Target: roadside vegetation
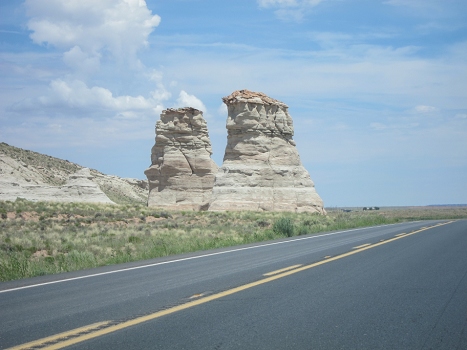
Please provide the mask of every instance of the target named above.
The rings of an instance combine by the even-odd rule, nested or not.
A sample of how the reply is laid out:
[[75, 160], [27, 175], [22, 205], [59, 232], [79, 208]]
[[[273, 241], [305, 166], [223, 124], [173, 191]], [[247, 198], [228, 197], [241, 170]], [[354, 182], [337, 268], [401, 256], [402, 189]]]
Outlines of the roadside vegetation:
[[328, 231], [393, 223], [414, 220], [467, 218], [467, 208], [434, 208], [430, 207], [391, 209], [375, 211], [357, 211], [345, 212], [330, 209], [327, 216], [306, 213], [165, 211], [140, 205], [103, 205], [80, 203], [31, 202], [19, 199], [14, 202], [6, 201], [0, 203], [0, 281], [4, 281], [89, 268], [126, 262], [142, 260], [176, 254], [243, 244]]

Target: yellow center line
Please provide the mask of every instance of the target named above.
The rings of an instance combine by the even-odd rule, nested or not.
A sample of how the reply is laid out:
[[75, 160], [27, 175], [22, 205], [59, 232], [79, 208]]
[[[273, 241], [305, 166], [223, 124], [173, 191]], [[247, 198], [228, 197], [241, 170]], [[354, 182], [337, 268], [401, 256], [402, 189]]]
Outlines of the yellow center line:
[[41, 339], [10, 348], [10, 350], [34, 348], [47, 343], [59, 341], [61, 339], [65, 339], [78, 334], [91, 331], [98, 328], [102, 327], [110, 323], [112, 321], [103, 321], [86, 326], [78, 328]]
[[[422, 228], [405, 235], [396, 237], [357, 249], [307, 265], [298, 267], [290, 270], [278, 273], [272, 276], [215, 294], [214, 294], [173, 307], [117, 324], [111, 325], [93, 332], [62, 341], [58, 343], [46, 346], [40, 348], [50, 350], [59, 349], [101, 336], [145, 322], [159, 318], [173, 313], [191, 308], [218, 299], [261, 285], [328, 263], [337, 260], [383, 245], [429, 229], [449, 224], [455, 221], [448, 221], [450, 222], [440, 223], [426, 228]], [[50, 342], [50, 338], [56, 340], [64, 337], [59, 335], [53, 336], [35, 341], [35, 346], [44, 344]], [[11, 349], [26, 349], [32, 346], [27, 343]], [[76, 334], [78, 329], [69, 332]], [[96, 325], [92, 325], [82, 328], [88, 328]]]
[[372, 243], [367, 243], [362, 245], [354, 247], [352, 248], [354, 249], [358, 249], [372, 245], [370, 244]]
[[304, 264], [297, 264], [299, 265], [295, 265], [284, 268], [267, 273], [263, 274], [263, 276], [269, 276], [281, 273], [282, 272], [294, 269], [303, 265]]
[[406, 235], [406, 233], [400, 233], [398, 234], [394, 235], [397, 237]]

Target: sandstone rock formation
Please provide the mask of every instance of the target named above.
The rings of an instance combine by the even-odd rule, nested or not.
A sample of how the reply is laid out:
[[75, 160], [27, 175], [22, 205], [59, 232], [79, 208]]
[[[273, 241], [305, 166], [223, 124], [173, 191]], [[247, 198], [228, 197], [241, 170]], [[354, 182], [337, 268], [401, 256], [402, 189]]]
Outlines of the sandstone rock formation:
[[77, 164], [64, 160], [28, 150], [22, 149], [0, 142], [0, 200], [14, 200], [18, 197], [36, 201], [101, 202], [108, 203], [109, 199], [115, 203], [128, 204], [142, 204], [147, 202], [148, 185], [146, 180], [127, 179], [112, 175], [107, 175], [93, 169], [81, 171], [83, 167]]
[[152, 165], [145, 172], [149, 182], [149, 189], [148, 206], [163, 207], [171, 209], [206, 210], [209, 203], [215, 175], [219, 168], [211, 158], [212, 151], [206, 122], [201, 111], [190, 107], [176, 109], [168, 109], [163, 111], [156, 125], [156, 141], [151, 154]]
[[227, 128], [228, 132], [228, 137], [223, 164], [216, 175], [209, 210], [217, 211], [224, 210], [284, 211], [301, 212], [314, 212], [325, 214], [322, 201], [315, 189], [314, 184], [300, 160], [293, 137], [293, 123], [286, 104], [271, 98], [262, 93], [240, 90], [222, 99], [228, 108]]
[[114, 202], [110, 200], [97, 184], [92, 181], [93, 177], [88, 168], [82, 168], [75, 173], [69, 176], [68, 180], [64, 185], [58, 186], [52, 186], [43, 182], [37, 172], [12, 158], [0, 153], [0, 200], [7, 200], [14, 201], [18, 198], [21, 198], [32, 201], [78, 202], [103, 203], [113, 204]]
[[81, 201], [99, 203], [110, 203], [114, 204], [100, 188], [99, 185], [92, 181], [94, 177], [91, 173], [89, 168], [84, 168], [69, 176], [68, 180], [64, 185], [60, 187], [60, 191], [57, 196], [57, 201], [63, 201], [74, 202], [76, 197], [81, 198]]

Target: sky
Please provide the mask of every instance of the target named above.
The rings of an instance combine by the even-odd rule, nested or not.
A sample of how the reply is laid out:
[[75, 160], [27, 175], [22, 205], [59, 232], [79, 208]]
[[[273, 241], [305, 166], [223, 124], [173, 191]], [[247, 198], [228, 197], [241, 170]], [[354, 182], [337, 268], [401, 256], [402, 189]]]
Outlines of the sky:
[[467, 0], [242, 0], [230, 1], [208, 0], [1, 0], [0, 5], [0, 142], [68, 160], [112, 175], [145, 179], [144, 170], [150, 166], [150, 154], [155, 138], [155, 124], [163, 109], [190, 106], [202, 110], [207, 121], [213, 149], [212, 159], [221, 166], [227, 138], [226, 123], [227, 111], [221, 99], [236, 90], [245, 89], [262, 92], [287, 104], [294, 123], [296, 143], [302, 163], [309, 172], [326, 207], [367, 206], [401, 206], [467, 203]]

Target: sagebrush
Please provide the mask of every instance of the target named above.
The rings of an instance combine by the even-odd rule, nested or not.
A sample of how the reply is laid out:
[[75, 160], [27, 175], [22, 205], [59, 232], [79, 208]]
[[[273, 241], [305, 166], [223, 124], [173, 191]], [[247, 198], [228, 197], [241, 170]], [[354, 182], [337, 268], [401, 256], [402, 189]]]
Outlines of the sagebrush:
[[135, 205], [105, 205], [77, 203], [30, 202], [25, 200], [0, 202], [0, 280], [4, 281], [47, 274], [51, 274], [195, 251], [223, 247], [320, 232], [413, 220], [455, 218], [467, 218], [467, 208], [412, 210], [405, 209], [374, 212], [355, 211], [348, 213], [330, 210], [327, 216], [305, 213], [245, 212], [212, 212], [168, 211]]

